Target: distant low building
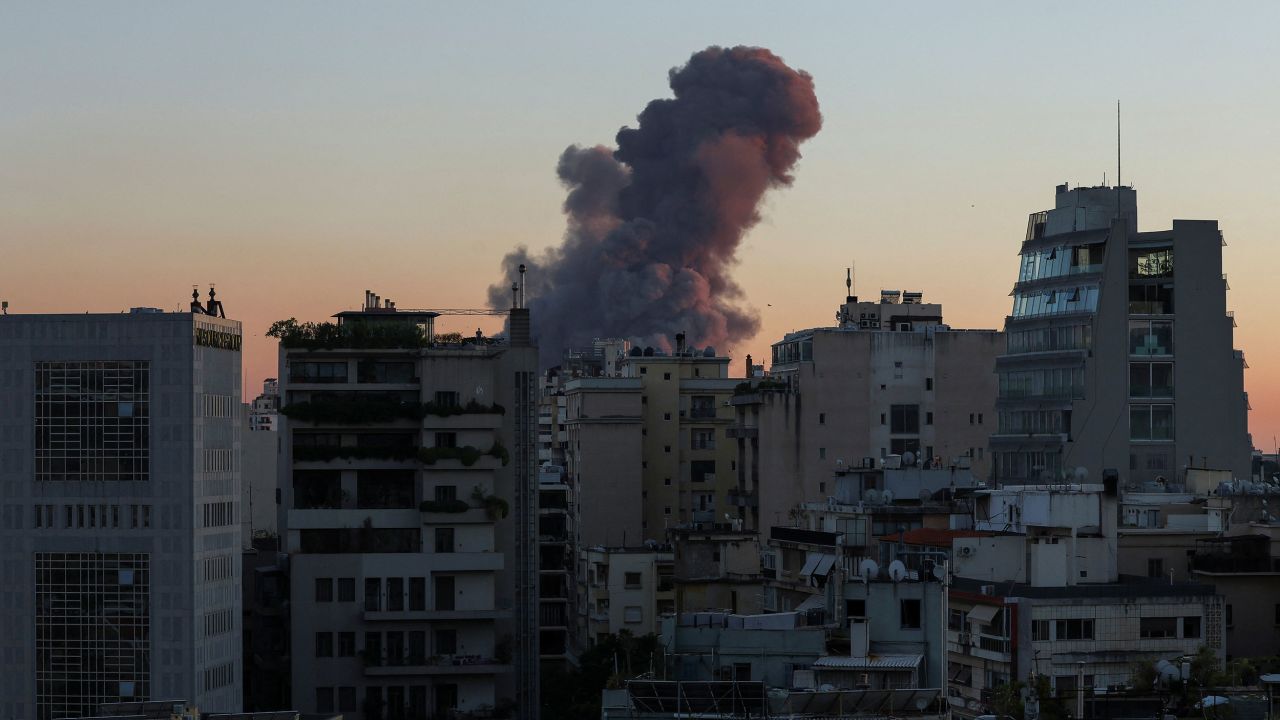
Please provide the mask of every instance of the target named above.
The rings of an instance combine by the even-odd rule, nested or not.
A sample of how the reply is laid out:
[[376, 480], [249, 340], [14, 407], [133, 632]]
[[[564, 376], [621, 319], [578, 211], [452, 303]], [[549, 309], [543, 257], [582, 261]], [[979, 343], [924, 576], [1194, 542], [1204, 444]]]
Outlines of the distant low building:
[[588, 642], [598, 642], [605, 636], [626, 631], [637, 636], [655, 633], [659, 630], [661, 617], [675, 613], [674, 563], [673, 554], [669, 546], [656, 546], [652, 548], [585, 548], [583, 554], [586, 576], [586, 601]]

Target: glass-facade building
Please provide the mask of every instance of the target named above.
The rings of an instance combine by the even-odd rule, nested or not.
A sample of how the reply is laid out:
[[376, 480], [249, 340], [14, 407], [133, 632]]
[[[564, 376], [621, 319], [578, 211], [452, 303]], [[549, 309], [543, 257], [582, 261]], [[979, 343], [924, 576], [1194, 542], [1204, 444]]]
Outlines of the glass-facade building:
[[1186, 467], [1212, 467], [1247, 474], [1250, 448], [1243, 383], [1244, 356], [1232, 347], [1234, 320], [1225, 308], [1227, 284], [1221, 271], [1222, 237], [1214, 221], [1174, 221], [1173, 230], [1137, 233], [1136, 193], [1129, 187], [1071, 188], [1058, 186], [1054, 209], [1031, 214], [1020, 254], [1020, 267], [1006, 324], [1006, 351], [996, 360], [999, 386], [997, 429], [991, 439], [994, 478], [1001, 483], [1045, 482], [1078, 477], [1080, 467], [1097, 479], [1104, 469], [1116, 469], [1131, 487], [1156, 482], [1178, 484]]

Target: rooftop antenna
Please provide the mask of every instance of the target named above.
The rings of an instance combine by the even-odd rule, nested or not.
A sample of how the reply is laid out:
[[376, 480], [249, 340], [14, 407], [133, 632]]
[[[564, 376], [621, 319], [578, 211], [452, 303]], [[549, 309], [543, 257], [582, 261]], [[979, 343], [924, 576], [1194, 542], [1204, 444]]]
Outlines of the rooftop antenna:
[[1117, 188], [1122, 187], [1121, 160], [1121, 122], [1120, 101], [1117, 99], [1117, 184]]

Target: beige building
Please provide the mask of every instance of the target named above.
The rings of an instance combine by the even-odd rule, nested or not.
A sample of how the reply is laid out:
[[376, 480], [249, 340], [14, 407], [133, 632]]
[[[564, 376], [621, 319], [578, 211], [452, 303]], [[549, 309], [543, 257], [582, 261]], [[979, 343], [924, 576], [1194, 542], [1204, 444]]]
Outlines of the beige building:
[[[356, 720], [396, 717], [405, 708], [414, 718], [537, 706], [538, 650], [538, 486], [535, 438], [538, 400], [537, 351], [528, 338], [528, 310], [512, 308], [510, 340], [436, 337], [432, 311], [401, 311], [368, 295], [362, 310], [339, 312], [337, 324], [283, 328], [280, 351], [281, 407], [280, 522], [284, 550], [289, 552], [293, 705], [309, 713], [341, 713]], [[557, 598], [541, 606], [564, 604]]]
[[727, 404], [740, 381], [728, 378], [729, 357], [716, 356], [710, 348], [700, 351], [685, 347], [679, 335], [675, 353], [668, 356], [637, 348], [621, 363], [622, 377], [580, 378], [566, 382], [567, 436], [566, 458], [572, 483], [579, 488], [583, 511], [582, 538], [583, 545], [637, 546], [648, 540], [663, 542], [669, 529], [688, 524], [707, 526], [723, 522], [730, 509], [730, 490], [736, 487], [737, 450], [726, 434], [733, 421], [733, 410]]
[[850, 295], [838, 311], [839, 326], [793, 332], [773, 345], [771, 377], [740, 388], [732, 401], [736, 413], [732, 436], [736, 439], [742, 486], [736, 500], [739, 515], [751, 528], [788, 524], [789, 515], [802, 503], [823, 500], [832, 494], [829, 482], [836, 471], [851, 467], [912, 465], [969, 468], [977, 477], [986, 478], [989, 466], [985, 450], [994, 421], [996, 389], [995, 358], [1003, 349], [1003, 334], [994, 330], [953, 330], [942, 323], [941, 305], [923, 303], [920, 294], [885, 291], [878, 302], [862, 302]]
[[624, 630], [638, 637], [659, 631], [659, 618], [675, 611], [674, 573], [673, 552], [668, 548], [610, 548], [596, 547], [584, 550], [583, 556], [587, 579], [586, 592], [589, 643], [594, 643], [611, 634], [617, 634]]

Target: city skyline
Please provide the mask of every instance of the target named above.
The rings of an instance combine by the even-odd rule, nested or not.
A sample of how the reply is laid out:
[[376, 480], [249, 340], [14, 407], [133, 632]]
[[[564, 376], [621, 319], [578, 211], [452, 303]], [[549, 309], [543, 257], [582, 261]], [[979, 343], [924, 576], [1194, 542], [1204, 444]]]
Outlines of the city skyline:
[[[569, 143], [607, 143], [652, 98], [669, 96], [665, 73], [708, 44], [765, 46], [814, 79], [825, 128], [803, 148], [794, 186], [767, 195], [763, 221], [746, 235], [734, 275], [763, 319], [760, 333], [745, 346], [728, 348], [737, 374], [748, 352], [760, 359], [786, 331], [830, 324], [844, 293], [844, 267], [857, 261], [857, 294], [867, 298], [882, 288], [917, 290], [946, 306], [953, 327], [1001, 328], [1028, 213], [1051, 207], [1054, 185], [1115, 183], [1114, 100], [1124, 102], [1124, 179], [1139, 192], [1139, 230], [1167, 228], [1173, 219], [1218, 219], [1228, 245], [1223, 254], [1240, 346], [1252, 368], [1246, 375], [1255, 445], [1269, 450], [1280, 427], [1280, 374], [1269, 360], [1280, 347], [1267, 325], [1268, 268], [1280, 253], [1264, 240], [1280, 213], [1264, 193], [1280, 173], [1265, 161], [1280, 147], [1264, 121], [1277, 108], [1249, 82], [1280, 65], [1265, 33], [1280, 13], [1264, 4], [1225, 11], [1150, 4], [1107, 7], [1105, 14], [999, 5], [978, 16], [959, 8], [903, 9], [825, 5], [793, 10], [682, 8], [680, 23], [667, 20], [675, 5], [640, 13], [560, 4], [533, 15], [516, 7], [430, 9], [403, 4], [351, 18], [336, 7], [272, 6], [128, 8], [104, 18], [67, 5], [19, 4], [0, 29], [0, 150], [8, 160], [0, 170], [0, 294], [14, 312], [111, 312], [137, 305], [183, 306], [192, 286], [216, 282], [229, 316], [245, 322], [245, 400], [276, 370], [275, 341], [262, 335], [275, 319], [320, 320], [370, 289], [407, 307], [482, 307], [503, 256], [520, 243], [536, 249], [558, 244], [565, 228], [554, 161]], [[443, 318], [440, 329], [472, 332], [471, 318]]]

